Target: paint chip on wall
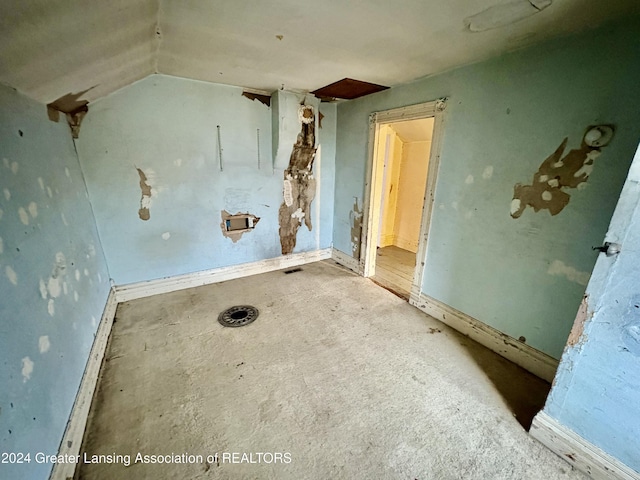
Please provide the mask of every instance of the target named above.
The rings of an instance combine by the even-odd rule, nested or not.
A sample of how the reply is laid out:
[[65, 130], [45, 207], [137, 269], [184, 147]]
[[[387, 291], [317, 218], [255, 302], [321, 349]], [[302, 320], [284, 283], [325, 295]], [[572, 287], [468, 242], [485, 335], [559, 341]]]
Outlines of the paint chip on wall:
[[30, 380], [34, 367], [34, 362], [27, 356], [22, 359], [22, 369], [21, 373], [23, 377], [23, 383], [26, 383], [27, 380]]
[[18, 281], [18, 278], [16, 273], [11, 266], [6, 266], [5, 271], [6, 275], [9, 280], [13, 285], [17, 285]]
[[46, 336], [41, 336], [40, 335], [38, 345], [39, 343], [39, 352], [42, 354], [48, 352], [50, 348], [50, 342], [49, 337], [45, 335]]

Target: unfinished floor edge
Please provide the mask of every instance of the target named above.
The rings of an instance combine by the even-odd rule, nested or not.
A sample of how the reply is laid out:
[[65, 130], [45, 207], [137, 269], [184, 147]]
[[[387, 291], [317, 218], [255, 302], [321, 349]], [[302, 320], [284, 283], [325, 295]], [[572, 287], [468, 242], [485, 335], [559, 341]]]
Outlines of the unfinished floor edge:
[[331, 258], [333, 253], [331, 248], [298, 253], [247, 263], [223, 267], [180, 275], [154, 280], [116, 286], [116, 296], [118, 303], [122, 302], [175, 291], [244, 277], [268, 272], [285, 268], [289, 268]]
[[640, 473], [635, 471], [623, 463], [606, 453], [551, 417], [543, 411], [535, 415], [530, 431], [530, 435], [577, 469], [589, 475], [595, 480], [640, 480]]
[[537, 376], [549, 382], [553, 381], [559, 362], [552, 357], [501, 332], [447, 305], [421, 293], [418, 298], [413, 294], [409, 303], [431, 316], [493, 351]]
[[361, 274], [361, 270], [359, 261], [351, 256], [335, 248], [332, 248], [332, 253], [331, 258], [338, 263], [348, 269], [356, 273]]
[[[115, 316], [118, 303], [116, 299], [115, 289], [111, 287], [104, 309], [81, 382], [59, 449], [58, 454], [71, 457], [79, 455], [92, 402], [111, 330]], [[50, 480], [65, 480], [74, 476], [76, 463], [55, 463], [51, 472]]]

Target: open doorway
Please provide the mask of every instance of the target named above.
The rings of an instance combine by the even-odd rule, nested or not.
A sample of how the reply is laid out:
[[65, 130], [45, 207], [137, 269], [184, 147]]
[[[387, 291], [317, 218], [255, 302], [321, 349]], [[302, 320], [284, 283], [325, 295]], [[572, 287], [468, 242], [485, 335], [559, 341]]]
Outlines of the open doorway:
[[377, 163], [377, 174], [382, 175], [382, 188], [379, 208], [378, 231], [376, 250], [374, 281], [392, 289], [405, 298], [409, 297], [415, 269], [428, 168], [434, 122], [434, 118], [430, 117], [398, 122], [381, 124], [378, 134], [376, 152], [381, 157]]
[[419, 296], [421, 288], [429, 226], [431, 215], [439, 156], [438, 151], [444, 100], [376, 113], [371, 116], [368, 180], [365, 202], [365, 222], [361, 247], [363, 267], [363, 274], [406, 299]]

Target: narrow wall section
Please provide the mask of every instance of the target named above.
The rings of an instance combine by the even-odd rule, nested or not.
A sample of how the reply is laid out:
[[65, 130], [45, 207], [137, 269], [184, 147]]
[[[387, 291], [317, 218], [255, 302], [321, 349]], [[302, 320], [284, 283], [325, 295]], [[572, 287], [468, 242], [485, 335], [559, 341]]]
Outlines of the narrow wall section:
[[[110, 288], [109, 278], [69, 127], [65, 122], [55, 123], [48, 120], [46, 106], [37, 103], [4, 86], [0, 86], [0, 244], [0, 392], [0, 440], [3, 452], [23, 452], [56, 454], [73, 404]], [[52, 465], [33, 462], [21, 464], [0, 464], [0, 477], [5, 478], [47, 478]]]

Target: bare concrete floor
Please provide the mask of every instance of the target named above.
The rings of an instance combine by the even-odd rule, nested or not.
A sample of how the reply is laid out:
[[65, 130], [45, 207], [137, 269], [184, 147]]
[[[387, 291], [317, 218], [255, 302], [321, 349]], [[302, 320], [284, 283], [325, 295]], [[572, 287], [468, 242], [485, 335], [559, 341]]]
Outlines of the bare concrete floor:
[[[119, 307], [83, 447], [87, 455], [130, 455], [131, 465], [99, 463], [81, 465], [76, 475], [82, 479], [503, 479], [576, 479], [585, 477], [530, 437], [523, 427], [542, 405], [549, 385], [457, 333], [378, 286], [327, 261], [304, 266], [301, 272], [286, 274], [280, 271], [129, 302]], [[256, 323], [240, 328], [224, 328], [216, 322], [219, 311], [237, 304], [252, 304], [261, 311]], [[134, 463], [137, 455], [202, 454], [202, 462], [158, 464]]]

